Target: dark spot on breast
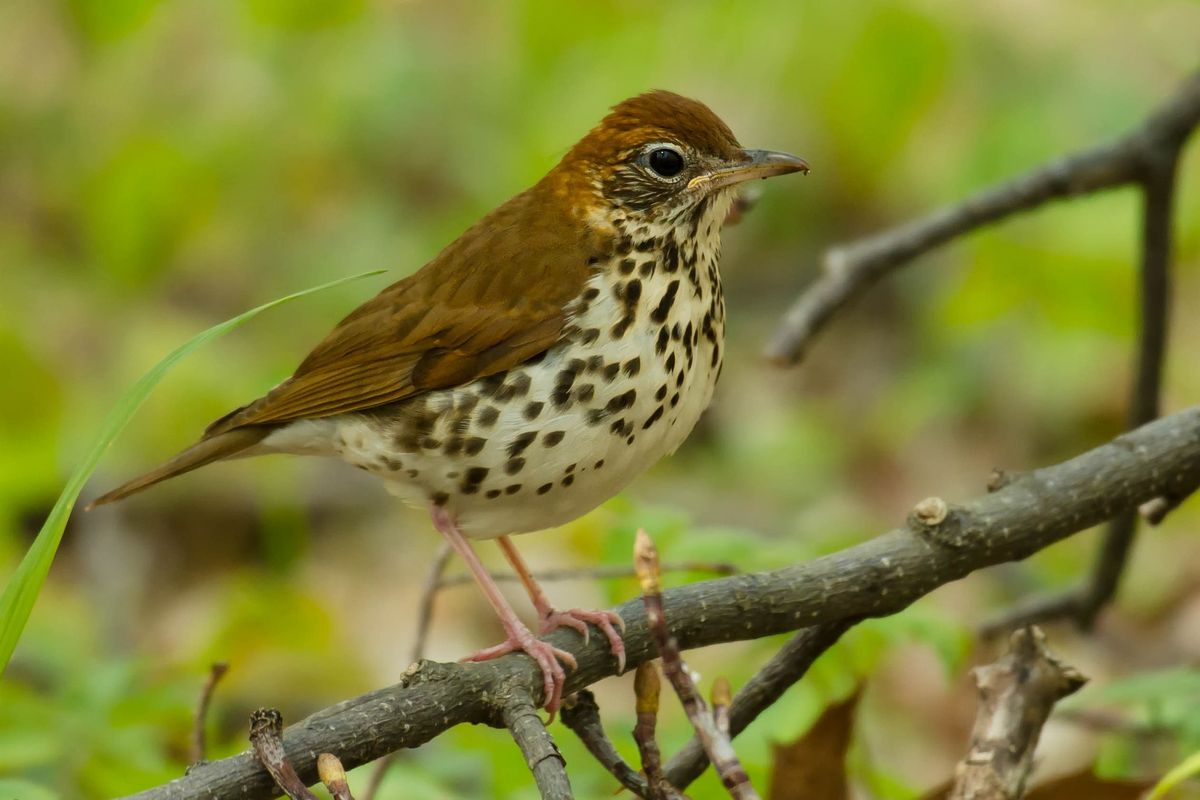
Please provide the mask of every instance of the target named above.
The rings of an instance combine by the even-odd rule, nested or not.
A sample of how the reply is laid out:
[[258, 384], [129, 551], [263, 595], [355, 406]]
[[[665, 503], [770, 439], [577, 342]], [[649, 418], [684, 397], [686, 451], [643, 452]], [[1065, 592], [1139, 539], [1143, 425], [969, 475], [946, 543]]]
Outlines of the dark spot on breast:
[[561, 484], [564, 487], [569, 487], [574, 482], [575, 476], [573, 475], [568, 475], [562, 479]]
[[586, 420], [589, 425], [594, 426], [598, 424], [607, 416], [607, 412], [602, 409], [593, 408], [588, 410], [586, 416]]
[[603, 357], [599, 355], [593, 355], [588, 358], [586, 368], [589, 373], [598, 371], [603, 367], [604, 361]]
[[674, 303], [679, 286], [679, 279], [671, 281], [659, 302], [650, 315], [652, 321], [656, 323], [661, 323], [665, 322]]
[[537, 488], [537, 495], [543, 495], [549, 492], [552, 488], [553, 484], [551, 483], [546, 483]]
[[661, 402], [666, 396], [668, 389], [667, 385], [663, 383], [656, 392], [654, 399]]
[[506, 495], [511, 495], [515, 494], [521, 490], [522, 486], [521, 484], [512, 484], [505, 487], [504, 491]]
[[590, 328], [583, 331], [580, 338], [580, 342], [584, 345], [589, 345], [593, 343], [598, 339], [600, 332], [600, 328]]
[[425, 436], [421, 441], [421, 447], [425, 449], [436, 449], [440, 447], [442, 443], [440, 440], [430, 436]]
[[636, 390], [631, 389], [610, 399], [606, 405], [606, 410], [610, 412], [615, 412], [631, 407], [636, 399]]
[[655, 248], [656, 239], [650, 238], [652, 239], [643, 239], [636, 244], [635, 249], [640, 252], [648, 252]]
[[657, 339], [655, 347], [656, 354], [662, 354], [665, 350], [669, 341], [669, 334], [665, 326], [660, 329]]
[[592, 400], [594, 395], [594, 385], [589, 383], [579, 387], [576, 391], [576, 397], [578, 401], [587, 403]]
[[621, 339], [624, 335], [633, 321], [632, 317], [626, 315], [613, 326], [610, 330], [610, 335], [615, 339]]
[[390, 471], [398, 471], [402, 469], [403, 465], [401, 461], [397, 459], [385, 456], [383, 459], [384, 466]]
[[656, 262], [650, 260], [641, 264], [638, 271], [639, 275], [644, 278], [648, 278], [652, 276], [656, 268]]
[[462, 452], [464, 444], [463, 438], [459, 436], [451, 436], [446, 442], [443, 451], [446, 456], [455, 456]]
[[485, 480], [489, 472], [489, 468], [476, 466], [468, 469], [465, 474], [465, 479], [467, 482], [476, 484], [481, 483]]
[[619, 270], [621, 274], [626, 275], [630, 274], [636, 269], [636, 261], [631, 258], [623, 258], [619, 265]]
[[544, 446], [549, 447], [555, 446], [561, 442], [565, 436], [565, 432], [561, 430], [546, 433], [543, 437], [543, 442]]
[[408, 469], [405, 474], [410, 478], [417, 478], [420, 474], [417, 469]]
[[662, 416], [664, 412], [664, 408], [660, 405], [656, 409], [651, 416], [647, 418], [642, 427], [645, 430], [653, 426]]
[[484, 428], [489, 428], [495, 425], [500, 413], [498, 408], [489, 405], [482, 409], [476, 416], [477, 421], [480, 426]]
[[670, 374], [674, 372], [676, 364], [676, 356], [674, 352], [669, 354], [667, 359], [665, 363], [665, 368], [668, 374]]
[[537, 435], [536, 432], [530, 431], [519, 434], [513, 439], [508, 446], [507, 451], [510, 457], [515, 457], [521, 454], [535, 439]]
[[627, 376], [631, 377], [635, 376], [639, 373], [641, 364], [640, 357], [634, 357], [625, 363], [623, 370]]
[[431, 497], [431, 501], [433, 505], [441, 507], [447, 503], [449, 499], [449, 495], [444, 492], [436, 492]]
[[480, 381], [479, 394], [483, 397], [491, 397], [497, 393], [504, 384], [507, 374], [503, 372], [485, 377]]
[[577, 466], [576, 462], [566, 466], [565, 473], [569, 474], [575, 471]]
[[485, 494], [488, 499], [495, 499], [501, 496], [502, 491], [498, 489], [490, 489]]
[[606, 382], [612, 382], [619, 373], [620, 367], [619, 363], [613, 363], [606, 366], [603, 372], [603, 376]]
[[588, 286], [584, 291], [581, 296], [583, 300], [588, 302], [592, 301], [598, 297], [600, 291], [598, 287], [592, 286]]
[[596, 461], [594, 465], [594, 469], [599, 469], [603, 467], [605, 462], [604, 459], [599, 459], [601, 460]]
[[672, 395], [670, 402], [670, 406], [673, 408], [676, 407], [679, 401], [680, 397], [679, 391]]
[[512, 458], [507, 461], [504, 468], [506, 473], [509, 475], [514, 475], [523, 469], [526, 462], [524, 458], [520, 457]]
[[483, 448], [487, 440], [481, 437], [470, 437], [465, 440], [463, 450], [464, 454], [471, 456], [477, 455]]
[[531, 421], [537, 418], [540, 414], [544, 406], [544, 403], [539, 401], [535, 401], [527, 404], [523, 412], [523, 414], [526, 419]]

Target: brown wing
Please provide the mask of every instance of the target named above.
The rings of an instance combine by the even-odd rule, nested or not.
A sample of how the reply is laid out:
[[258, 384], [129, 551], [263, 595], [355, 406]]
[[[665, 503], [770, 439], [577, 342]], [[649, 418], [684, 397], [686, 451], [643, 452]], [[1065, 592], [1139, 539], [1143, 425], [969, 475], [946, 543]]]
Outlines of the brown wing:
[[548, 196], [543, 182], [487, 215], [417, 273], [389, 287], [349, 315], [307, 356], [293, 376], [258, 400], [214, 422], [205, 433], [206, 438], [246, 425], [269, 425], [372, 408], [407, 398], [428, 390], [451, 387], [508, 369], [546, 350], [558, 340], [566, 323], [564, 309], [581, 291], [591, 268], [588, 261], [603, 245], [592, 232], [563, 210], [560, 198]]

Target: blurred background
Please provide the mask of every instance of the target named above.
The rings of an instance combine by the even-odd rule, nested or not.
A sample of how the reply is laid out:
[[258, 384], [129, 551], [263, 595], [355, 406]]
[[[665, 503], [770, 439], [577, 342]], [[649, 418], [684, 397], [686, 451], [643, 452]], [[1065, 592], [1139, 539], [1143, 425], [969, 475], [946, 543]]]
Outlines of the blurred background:
[[[1124, 420], [1134, 324], [1138, 194], [1128, 189], [1048, 207], [964, 239], [887, 281], [835, 322], [798, 369], [774, 370], [759, 356], [783, 309], [812, 278], [823, 247], [895, 224], [1061, 154], [1099, 143], [1134, 126], [1196, 67], [1200, 6], [1191, 0], [763, 2], [434, 2], [387, 0], [6, 0], [0, 8], [0, 576], [10, 573], [115, 400], [164, 353], [207, 326], [288, 292], [379, 267], [390, 271], [277, 309], [194, 355], [171, 374], [108, 454], [84, 501], [189, 444], [209, 421], [276, 384], [342, 315], [388, 283], [416, 269], [480, 215], [537, 179], [618, 100], [655, 87], [705, 100], [748, 146], [792, 150], [813, 163], [812, 176], [762, 184], [760, 203], [724, 237], [730, 352], [713, 409], [685, 447], [600, 510], [558, 531], [523, 538], [522, 549], [537, 568], [628, 564], [636, 525], [650, 529], [668, 561], [732, 562], [741, 571], [774, 567], [846, 547], [899, 523], [915, 501], [934, 493], [955, 502], [981, 493], [993, 466], [1022, 469], [1055, 462], [1117, 434]], [[114, 507], [76, 516], [0, 692], [0, 777], [22, 799], [107, 797], [139, 790], [182, 774], [195, 699], [212, 660], [232, 665], [212, 707], [210, 758], [243, 750], [248, 710], [276, 705], [290, 722], [332, 702], [393, 682], [410, 662], [419, 589], [439, 542], [424, 514], [406, 511], [371, 478], [335, 462], [277, 458], [213, 466]], [[849, 759], [859, 797], [910, 798], [945, 780], [962, 754], [976, 705], [967, 667], [995, 655], [973, 635], [981, 621], [1023, 597], [1072, 584], [1088, 570], [1095, 532], [943, 588], [899, 616], [860, 625], [737, 742], [754, 780], [765, 786], [775, 743], [796, 738], [828, 704], [866, 685]], [[1071, 704], [1122, 725], [1053, 721], [1044, 736], [1041, 774], [1093, 769], [1106, 776], [1154, 777], [1200, 745], [1200, 504], [1192, 502], [1140, 539], [1118, 601], [1089, 638], [1051, 627], [1050, 645], [1094, 680]], [[378, 798], [534, 798], [531, 777], [505, 732], [462, 727], [395, 761]], [[1191, 146], [1180, 174], [1176, 286], [1165, 407], [1174, 411], [1200, 398], [1200, 160]], [[499, 639], [497, 622], [469, 584], [439, 594], [427, 656], [447, 661]], [[777, 638], [690, 653], [706, 684], [722, 673], [738, 687], [782, 642]], [[632, 684], [613, 678], [595, 687], [612, 736], [634, 762]], [[564, 728], [554, 728], [580, 797], [608, 796], [615, 785]], [[633, 579], [556, 582], [549, 588], [562, 604], [613, 604], [636, 594]], [[659, 726], [668, 753], [690, 732], [671, 701]], [[710, 772], [693, 796], [720, 796]], [[668, 585], [706, 577], [671, 573]], [[361, 788], [371, 767], [350, 775]]]

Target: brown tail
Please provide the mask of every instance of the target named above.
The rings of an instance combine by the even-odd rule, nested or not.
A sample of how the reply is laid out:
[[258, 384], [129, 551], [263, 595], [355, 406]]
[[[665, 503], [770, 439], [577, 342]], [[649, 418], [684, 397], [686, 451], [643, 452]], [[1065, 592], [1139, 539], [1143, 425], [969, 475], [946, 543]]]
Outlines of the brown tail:
[[161, 466], [120, 486], [89, 503], [84, 510], [88, 510], [122, 499], [160, 482], [236, 454], [260, 442], [273, 429], [269, 426], [253, 427], [235, 428], [235, 429], [204, 439], [180, 453]]

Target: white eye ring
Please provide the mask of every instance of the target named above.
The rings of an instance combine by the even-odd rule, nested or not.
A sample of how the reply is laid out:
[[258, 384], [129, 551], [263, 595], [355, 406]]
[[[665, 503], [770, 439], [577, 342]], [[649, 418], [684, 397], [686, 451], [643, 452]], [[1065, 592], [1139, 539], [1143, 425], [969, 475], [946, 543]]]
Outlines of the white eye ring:
[[685, 156], [677, 146], [669, 143], [655, 143], [646, 147], [640, 160], [645, 168], [655, 177], [661, 180], [670, 181], [677, 180], [685, 170], [687, 162]]

